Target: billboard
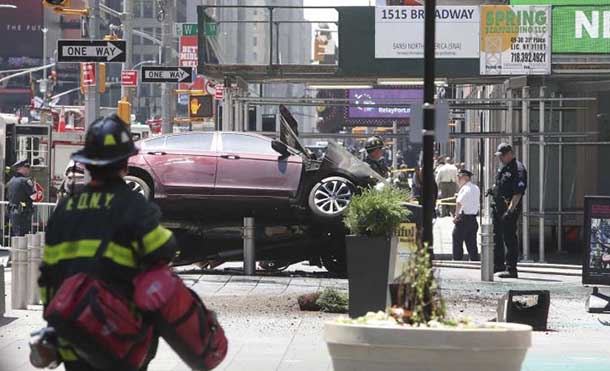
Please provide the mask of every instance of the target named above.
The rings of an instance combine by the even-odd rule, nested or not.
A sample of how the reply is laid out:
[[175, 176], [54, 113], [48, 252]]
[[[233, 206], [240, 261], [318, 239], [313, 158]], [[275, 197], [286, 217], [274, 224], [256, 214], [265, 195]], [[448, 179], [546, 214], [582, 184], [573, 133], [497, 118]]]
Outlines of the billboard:
[[[425, 16], [424, 7], [418, 6], [377, 6], [375, 10], [375, 58], [380, 59], [422, 59], [424, 54], [424, 22]], [[439, 6], [436, 10], [436, 58], [479, 58], [479, 25], [480, 19], [478, 6]]]
[[583, 284], [595, 284], [610, 285], [610, 197], [594, 196], [587, 196], [585, 199], [585, 216], [584, 225], [585, 243], [586, 241], [583, 266], [582, 279]]
[[[410, 117], [410, 109], [408, 106], [402, 107], [381, 107], [371, 105], [383, 103], [390, 104], [411, 104], [423, 102], [423, 89], [350, 89], [348, 93], [349, 99], [355, 103], [364, 106], [348, 107], [348, 119], [406, 119]], [[367, 108], [366, 105], [372, 106]]]
[[560, 6], [567, 5], [610, 5], [610, 0], [510, 0], [510, 5], [562, 5]]
[[553, 27], [552, 32], [553, 42], [552, 53], [588, 53], [605, 54], [610, 53], [610, 11], [610, 5], [605, 6], [574, 6], [554, 7], [552, 12], [553, 16]]
[[531, 6], [483, 5], [481, 9], [480, 71], [481, 75], [546, 75], [551, 73], [551, 7], [546, 5], [540, 6]]
[[42, 2], [39, 0], [2, 0], [2, 4], [13, 5], [17, 6], [17, 9], [4, 8], [0, 9], [0, 38], [5, 41], [0, 45], [0, 56], [4, 59], [0, 64], [5, 65], [30, 65], [36, 63], [30, 63], [23, 59], [32, 58], [41, 58], [43, 49], [43, 36], [42, 31], [43, 17]]

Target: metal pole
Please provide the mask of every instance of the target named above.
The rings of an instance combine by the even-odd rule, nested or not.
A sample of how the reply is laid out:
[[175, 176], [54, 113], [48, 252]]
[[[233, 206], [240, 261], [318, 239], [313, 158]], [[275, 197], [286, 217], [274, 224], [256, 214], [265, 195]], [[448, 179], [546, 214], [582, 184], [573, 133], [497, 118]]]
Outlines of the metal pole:
[[[167, 66], [171, 66], [173, 59], [171, 47], [172, 45], [172, 35], [173, 17], [175, 13], [175, 0], [165, 0], [166, 7], [162, 25], [163, 63]], [[161, 102], [162, 110], [162, 134], [168, 134], [173, 132], [172, 105], [172, 97], [173, 99], [172, 88], [173, 84], [163, 83], [162, 86], [162, 98]]]
[[[133, 0], [123, 0], [123, 12], [121, 16], [123, 29], [123, 38], [126, 42], [127, 46], [126, 55], [126, 60], [122, 67], [123, 70], [127, 70], [131, 69], [133, 62], [133, 43], [132, 45], [133, 37], [133, 6], [134, 8]], [[128, 101], [132, 102], [132, 88], [121, 86], [121, 97], [126, 97]]]
[[[559, 144], [558, 149], [558, 229], [557, 233], [558, 247], [558, 251], [562, 253], [563, 249], [562, 214], [563, 204], [563, 146]], [[563, 106], [563, 102], [560, 99], [559, 104], [559, 126], [558, 131], [561, 132], [563, 131], [563, 110], [560, 108]], [[560, 136], [559, 140], [560, 144], [563, 140]], [[558, 97], [563, 98], [562, 93]]]
[[[397, 167], [397, 156], [396, 156], [398, 149], [398, 139], [399, 138], [395, 137], [392, 142], [392, 167], [395, 168]], [[395, 121], [393, 121], [393, 132], [395, 135], [398, 134], [398, 123]]]
[[[530, 250], [529, 243], [529, 218], [528, 213], [530, 212], [529, 207], [528, 193], [526, 192], [522, 199], [523, 207], [522, 227], [523, 261], [529, 261]], [[529, 132], [529, 101], [525, 100], [522, 103], [522, 133]], [[527, 136], [522, 136], [522, 160], [526, 168], [529, 169], [529, 140]], [[522, 87], [522, 98], [529, 98], [530, 90], [528, 86]]]
[[507, 105], [506, 128], [506, 132], [510, 134], [510, 144], [514, 143], [513, 122], [513, 115], [514, 110], [512, 98], [513, 98], [513, 94], [512, 89], [508, 88], [506, 92], [506, 99], [508, 99]]
[[[545, 220], [544, 213], [545, 209], [544, 204], [544, 198], [545, 164], [544, 135], [543, 135], [545, 128], [545, 102], [541, 101], [540, 103], [539, 116], [539, 131], [541, 134], [539, 138], [539, 205], [539, 210], [540, 214], [539, 221], [539, 262], [545, 262], [545, 253], [544, 249], [545, 245]], [[539, 94], [541, 98], [545, 96], [545, 87], [541, 85]]]
[[269, 47], [270, 45], [269, 58], [269, 65], [273, 65], [273, 55], [274, 47], [273, 26], [273, 12], [274, 8], [273, 7], [269, 7], [269, 22], [270, 40]]
[[[47, 61], [47, 57], [48, 53], [47, 49], [47, 37], [48, 29], [44, 26], [41, 31], [42, 31], [43, 35], [43, 60], [41, 64], [46, 65]], [[41, 83], [44, 87], [44, 89], [40, 89], [43, 96], [42, 97], [43, 101], [46, 101], [47, 94], [48, 90], [47, 77], [47, 72], [46, 68], [44, 69], [43, 70], [43, 75]]]
[[425, 4], [424, 54], [424, 102], [423, 111], [424, 121], [423, 125], [424, 129], [423, 136], [423, 171], [424, 191], [423, 214], [423, 245], [428, 247], [430, 254], [430, 259], [433, 259], [433, 215], [434, 203], [433, 186], [434, 180], [433, 167], [435, 116], [435, 108], [434, 103], [435, 87], [434, 83], [435, 77], [435, 20], [436, 0], [427, 0]]
[[[85, 103], [85, 125], [87, 129], [99, 115], [100, 98], [97, 86], [86, 86]], [[100, 18], [99, 14], [100, 0], [89, 0], [89, 37], [93, 40], [99, 37], [99, 24]], [[99, 66], [96, 62], [95, 67], [97, 79], [99, 76]]]
[[26, 237], [13, 237], [11, 246], [12, 260], [11, 296], [12, 301], [11, 306], [12, 309], [25, 309], [27, 305], [26, 301], [27, 279], [26, 265], [27, 253], [26, 247], [27, 245]]
[[255, 275], [256, 271], [255, 241], [255, 221], [253, 217], [244, 217], [244, 228], [243, 232], [244, 246], [244, 256], [243, 267], [245, 275]]
[[0, 318], [3, 318], [5, 313], [6, 313], [5, 290], [5, 276], [4, 267], [1, 263], [0, 266]]
[[[494, 280], [494, 236], [493, 225], [490, 221], [490, 217], [486, 217], [483, 224], [482, 222], [480, 236], [481, 234], [481, 280], [490, 282]], [[487, 211], [487, 212], [489, 216], [489, 211]]]
[[35, 305], [39, 303], [40, 297], [38, 289], [38, 283], [39, 267], [41, 260], [41, 237], [39, 233], [36, 233], [31, 235], [27, 235], [28, 251], [27, 273], [28, 275], [27, 304], [31, 305]]

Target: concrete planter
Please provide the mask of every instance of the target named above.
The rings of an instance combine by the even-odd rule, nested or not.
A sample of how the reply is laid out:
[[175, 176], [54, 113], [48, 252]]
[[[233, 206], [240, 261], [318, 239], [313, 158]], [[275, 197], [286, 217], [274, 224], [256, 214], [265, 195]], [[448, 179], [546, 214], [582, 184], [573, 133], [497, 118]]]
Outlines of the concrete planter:
[[374, 237], [350, 235], [346, 237], [346, 245], [349, 293], [349, 315], [353, 318], [362, 316], [369, 312], [383, 311], [388, 305], [388, 283], [393, 279], [396, 251], [398, 241], [396, 237]]
[[469, 329], [386, 327], [345, 324], [329, 322], [325, 326], [325, 338], [333, 363], [334, 371], [394, 371], [398, 370], [421, 371], [463, 371], [482, 370], [505, 371], [520, 371], [527, 351], [531, 344], [531, 326], [504, 323], [494, 324], [496, 328]]

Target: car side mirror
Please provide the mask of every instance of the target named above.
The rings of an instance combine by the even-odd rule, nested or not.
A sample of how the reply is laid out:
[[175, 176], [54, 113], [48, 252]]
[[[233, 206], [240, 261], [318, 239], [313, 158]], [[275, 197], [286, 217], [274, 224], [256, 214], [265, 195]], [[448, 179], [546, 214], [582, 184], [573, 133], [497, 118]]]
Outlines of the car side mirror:
[[283, 156], [286, 157], [290, 155], [290, 153], [286, 144], [278, 140], [273, 140], [271, 145], [274, 150]]

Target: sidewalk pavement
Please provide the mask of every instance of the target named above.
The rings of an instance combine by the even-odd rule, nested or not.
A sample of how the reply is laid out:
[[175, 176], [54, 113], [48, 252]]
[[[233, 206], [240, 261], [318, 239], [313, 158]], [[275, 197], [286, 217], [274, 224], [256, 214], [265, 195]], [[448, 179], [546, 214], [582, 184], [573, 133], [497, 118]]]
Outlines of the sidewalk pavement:
[[[180, 274], [196, 292], [201, 295], [208, 306], [218, 312], [220, 321], [225, 328], [230, 341], [229, 354], [218, 370], [233, 371], [258, 371], [277, 370], [304, 371], [333, 370], [323, 337], [323, 323], [337, 316], [318, 313], [299, 312], [296, 299], [299, 294], [317, 291], [329, 286], [346, 291], [347, 280], [326, 278], [314, 268], [301, 264], [290, 269], [311, 272], [309, 277], [291, 277], [285, 271], [283, 276], [261, 276], [251, 277], [222, 274], [203, 274], [197, 271], [185, 272]], [[609, 329], [597, 320], [606, 318], [602, 315], [592, 315], [585, 312], [583, 304], [590, 290], [580, 286], [580, 277], [523, 273], [518, 281], [510, 279], [499, 282], [479, 282], [479, 271], [462, 269], [442, 268], [438, 272], [443, 295], [452, 316], [468, 316], [477, 321], [485, 321], [495, 318], [496, 301], [509, 289], [546, 289], [551, 291], [551, 308], [549, 318], [550, 331], [534, 333], [533, 344], [522, 371], [576, 370], [581, 371], [596, 371], [607, 370], [610, 363], [610, 351], [607, 345]], [[34, 370], [28, 363], [28, 338], [30, 332], [44, 326], [40, 311], [9, 311], [0, 325], [0, 371], [17, 371]], [[163, 341], [149, 370], [189, 370]], [[10, 269], [6, 276], [8, 280], [6, 293], [10, 293]], [[10, 296], [6, 306], [10, 308]]]

